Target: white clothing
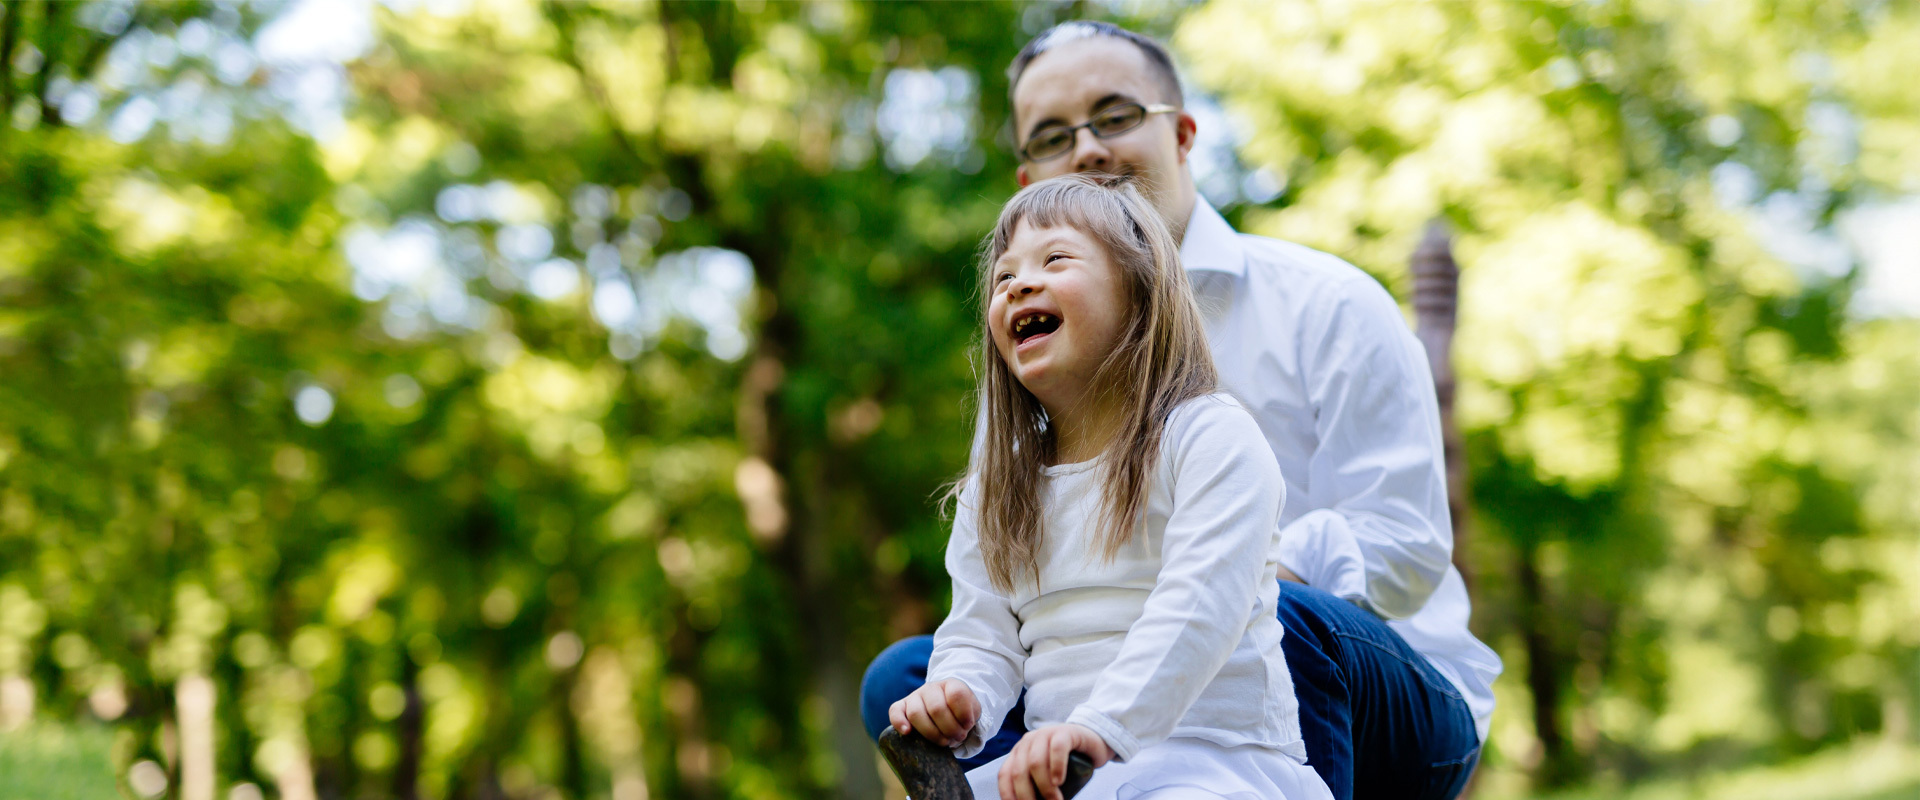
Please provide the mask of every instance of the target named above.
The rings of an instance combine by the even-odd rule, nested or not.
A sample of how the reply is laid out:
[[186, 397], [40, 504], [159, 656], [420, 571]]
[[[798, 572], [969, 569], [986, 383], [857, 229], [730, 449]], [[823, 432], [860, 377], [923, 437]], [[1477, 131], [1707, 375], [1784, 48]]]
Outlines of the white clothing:
[[[1226, 748], [1204, 741], [1172, 737], [1128, 762], [1110, 762], [1098, 769], [1074, 800], [1305, 800], [1331, 800], [1331, 793], [1322, 778], [1301, 759], [1254, 746]], [[967, 772], [975, 800], [998, 800], [998, 776], [1007, 755]]]
[[1484, 743], [1493, 706], [1492, 682], [1503, 668], [1498, 657], [1467, 630], [1470, 602], [1451, 560], [1452, 539], [1437, 402], [1428, 361], [1391, 296], [1366, 273], [1333, 256], [1291, 243], [1235, 232], [1204, 199], [1198, 199], [1179, 252], [1202, 311], [1222, 387], [1247, 405], [1275, 454], [1291, 501], [1283, 512], [1280, 562], [1311, 585], [1374, 611], [1453, 683], [1466, 700]]
[[1252, 747], [1277, 759], [1305, 760], [1296, 700], [1280, 644], [1284, 630], [1276, 618], [1278, 533], [1285, 489], [1275, 461], [1251, 416], [1233, 398], [1218, 394], [1187, 401], [1172, 412], [1166, 424], [1142, 515], [1131, 539], [1110, 562], [1100, 557], [1099, 530], [1104, 459], [1048, 468], [1043, 494], [1044, 532], [1037, 554], [1038, 579], [1017, 579], [1010, 594], [993, 589], [977, 542], [978, 481], [963, 490], [945, 560], [953, 583], [953, 608], [936, 633], [926, 681], [959, 679], [973, 691], [983, 711], [956, 755], [970, 758], [995, 734], [1025, 685], [1027, 729], [1069, 721], [1094, 730], [1124, 763], [1173, 736], [1224, 748]]

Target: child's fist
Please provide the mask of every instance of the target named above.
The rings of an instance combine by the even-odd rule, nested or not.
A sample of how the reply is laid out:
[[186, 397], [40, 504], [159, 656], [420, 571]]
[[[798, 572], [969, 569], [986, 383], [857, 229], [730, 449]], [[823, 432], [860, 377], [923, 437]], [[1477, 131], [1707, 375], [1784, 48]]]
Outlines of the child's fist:
[[1107, 743], [1091, 730], [1076, 724], [1055, 724], [1028, 732], [1009, 753], [998, 776], [998, 787], [1001, 800], [1062, 800], [1060, 786], [1066, 777], [1069, 756], [1076, 751], [1085, 754], [1096, 768], [1108, 762], [1114, 755]]
[[892, 726], [902, 734], [917, 731], [928, 740], [950, 747], [962, 743], [980, 716], [981, 706], [971, 691], [962, 681], [950, 679], [924, 685], [890, 707], [889, 715]]

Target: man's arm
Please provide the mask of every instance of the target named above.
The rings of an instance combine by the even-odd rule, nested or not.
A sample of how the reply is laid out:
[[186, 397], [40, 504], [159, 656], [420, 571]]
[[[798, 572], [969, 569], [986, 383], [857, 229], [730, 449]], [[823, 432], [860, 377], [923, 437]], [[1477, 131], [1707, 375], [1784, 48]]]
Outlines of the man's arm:
[[1449, 569], [1452, 543], [1437, 402], [1426, 358], [1390, 296], [1374, 281], [1358, 278], [1337, 285], [1302, 326], [1301, 365], [1318, 438], [1305, 481], [1310, 511], [1283, 529], [1280, 562], [1311, 585], [1359, 603], [1387, 619], [1406, 618], [1420, 610]]

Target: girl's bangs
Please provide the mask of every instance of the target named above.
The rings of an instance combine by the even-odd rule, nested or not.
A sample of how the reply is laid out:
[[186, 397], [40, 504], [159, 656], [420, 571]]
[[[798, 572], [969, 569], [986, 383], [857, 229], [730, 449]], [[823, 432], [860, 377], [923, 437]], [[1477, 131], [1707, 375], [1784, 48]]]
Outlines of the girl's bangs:
[[1023, 221], [1036, 228], [1072, 227], [1086, 232], [1111, 248], [1122, 231], [1115, 227], [1129, 219], [1124, 208], [1110, 190], [1092, 183], [1050, 181], [1016, 195], [1003, 210], [993, 234], [991, 252], [986, 266], [989, 271], [1009, 246], [1012, 235]]

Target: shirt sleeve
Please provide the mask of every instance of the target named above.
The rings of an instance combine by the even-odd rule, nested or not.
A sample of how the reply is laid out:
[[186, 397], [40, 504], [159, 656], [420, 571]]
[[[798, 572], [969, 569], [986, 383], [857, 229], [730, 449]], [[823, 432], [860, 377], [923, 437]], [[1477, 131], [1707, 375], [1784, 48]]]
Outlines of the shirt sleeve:
[[1258, 607], [1259, 582], [1273, 580], [1270, 558], [1285, 491], [1276, 462], [1253, 417], [1226, 401], [1207, 397], [1182, 408], [1168, 426], [1160, 470], [1171, 494], [1172, 508], [1161, 539], [1161, 565], [1140, 617], [1129, 627], [1117, 658], [1100, 673], [1087, 701], [1072, 711], [1066, 720], [1097, 732], [1122, 762], [1167, 737], [1235, 651]]
[[952, 581], [952, 607], [945, 621], [936, 629], [926, 682], [959, 679], [972, 691], [981, 706], [981, 716], [962, 743], [955, 748], [958, 758], [975, 756], [996, 733], [1018, 699], [1023, 686], [1024, 663], [1028, 653], [1019, 641], [1019, 622], [1007, 597], [993, 588], [977, 543], [977, 484], [969, 484], [956, 505], [953, 530], [948, 543], [945, 564]]
[[1319, 444], [1309, 461], [1306, 502], [1314, 509], [1282, 530], [1280, 562], [1309, 583], [1366, 607], [1386, 619], [1406, 618], [1421, 610], [1450, 568], [1452, 544], [1437, 401], [1428, 361], [1391, 297], [1371, 279], [1343, 283], [1303, 327], [1302, 362]]

